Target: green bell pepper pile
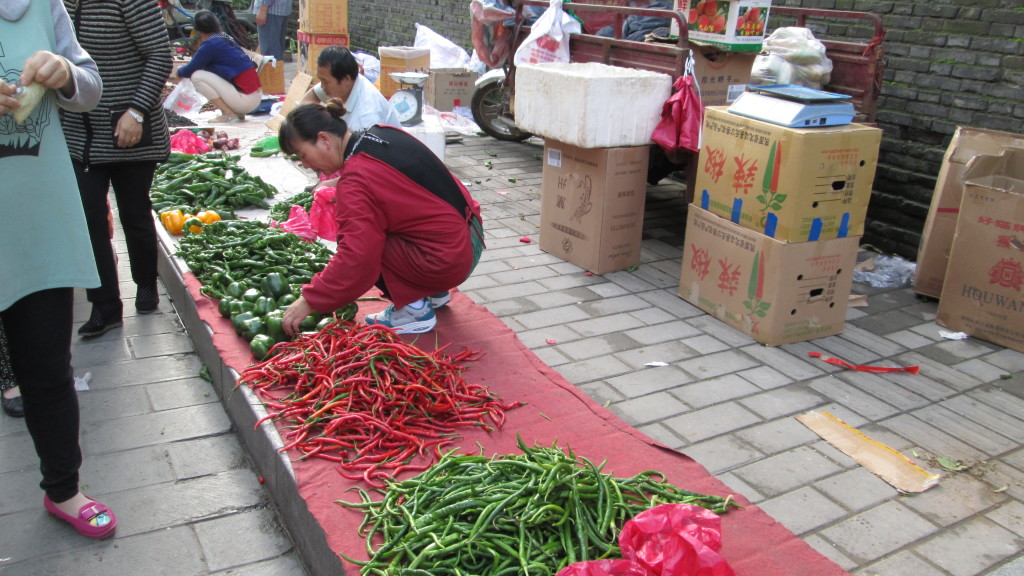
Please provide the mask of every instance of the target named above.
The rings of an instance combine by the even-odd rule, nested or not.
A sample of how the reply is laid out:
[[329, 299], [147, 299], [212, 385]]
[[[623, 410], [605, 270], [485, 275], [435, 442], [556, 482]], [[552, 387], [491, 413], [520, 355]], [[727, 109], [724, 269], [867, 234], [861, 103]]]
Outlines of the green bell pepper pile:
[[307, 212], [311, 211], [314, 195], [312, 189], [298, 193], [287, 199], [274, 204], [270, 209], [269, 219], [280, 222], [288, 220], [290, 212], [292, 206], [302, 206]]

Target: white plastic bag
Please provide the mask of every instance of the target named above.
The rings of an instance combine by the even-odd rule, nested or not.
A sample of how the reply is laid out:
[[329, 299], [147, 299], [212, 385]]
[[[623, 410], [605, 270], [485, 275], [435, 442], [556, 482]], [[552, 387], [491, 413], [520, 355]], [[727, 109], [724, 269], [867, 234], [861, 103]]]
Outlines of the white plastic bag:
[[190, 80], [186, 78], [182, 78], [164, 101], [164, 108], [180, 115], [186, 115], [199, 112], [203, 105], [207, 103], [208, 99], [196, 90]]
[[361, 51], [353, 53], [365, 77], [372, 82], [376, 82], [380, 74], [381, 61], [372, 55]]
[[430, 68], [467, 68], [470, 62], [470, 55], [461, 47], [426, 26], [416, 23], [415, 25], [416, 31], [414, 43], [414, 48], [425, 48], [430, 50]]
[[570, 34], [581, 33], [581, 27], [579, 21], [564, 12], [562, 8], [562, 0], [550, 0], [549, 6], [533, 25], [530, 34], [517, 50], [514, 56], [514, 62], [517, 66], [547, 62], [569, 62], [569, 44]]
[[764, 40], [761, 52], [755, 59], [751, 74], [751, 84], [794, 84], [819, 89], [829, 82], [832, 69], [832, 61], [827, 57], [824, 45], [815, 38], [809, 29], [797, 27], [784, 27], [778, 29]]

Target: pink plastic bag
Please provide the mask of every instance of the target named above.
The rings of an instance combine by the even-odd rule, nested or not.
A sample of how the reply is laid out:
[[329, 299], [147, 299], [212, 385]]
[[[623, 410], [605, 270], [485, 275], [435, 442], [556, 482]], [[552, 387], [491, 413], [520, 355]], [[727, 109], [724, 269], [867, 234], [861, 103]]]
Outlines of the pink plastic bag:
[[203, 139], [190, 130], [183, 128], [175, 132], [170, 138], [170, 147], [172, 152], [180, 152], [190, 154], [201, 154], [209, 151], [210, 147]]
[[273, 223], [271, 224], [285, 231], [293, 233], [300, 237], [302, 240], [311, 242], [316, 240], [317, 236], [312, 227], [309, 215], [302, 206], [295, 205], [290, 208], [288, 221]]
[[584, 562], [571, 565], [559, 572], [557, 576], [734, 576], [733, 570], [718, 553], [722, 545], [720, 517], [705, 508], [683, 504], [663, 504], [640, 513], [624, 525], [619, 537], [619, 546], [625, 562], [604, 560]]
[[319, 237], [332, 242], [337, 241], [338, 226], [334, 216], [335, 206], [333, 200], [337, 190], [333, 187], [324, 186], [316, 189], [314, 193], [314, 199], [309, 214], [310, 222], [313, 230]]

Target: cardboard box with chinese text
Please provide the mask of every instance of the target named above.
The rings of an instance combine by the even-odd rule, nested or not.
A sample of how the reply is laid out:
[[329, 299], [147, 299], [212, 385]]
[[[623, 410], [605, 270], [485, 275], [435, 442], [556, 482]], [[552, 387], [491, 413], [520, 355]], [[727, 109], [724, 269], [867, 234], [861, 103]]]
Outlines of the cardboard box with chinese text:
[[757, 54], [741, 52], [728, 52], [712, 46], [701, 47], [692, 45], [695, 61], [695, 78], [700, 86], [701, 101], [707, 106], [727, 105], [733, 102], [746, 88], [750, 81], [753, 64]]
[[[683, 13], [688, 22], [688, 37], [691, 42], [712, 44], [727, 50], [738, 51], [759, 52], [762, 47], [771, 4], [771, 0], [675, 0], [675, 10]], [[670, 25], [670, 33], [678, 36], [677, 22], [673, 19]]]
[[312, 34], [341, 35], [348, 35], [348, 0], [299, 0], [299, 15], [298, 28]]
[[999, 155], [975, 156], [968, 164], [964, 173], [963, 197], [936, 318], [937, 324], [1024, 353], [1024, 149], [1008, 149]]
[[264, 63], [259, 70], [259, 77], [263, 94], [268, 95], [285, 94], [284, 62], [275, 62]]
[[298, 69], [317, 79], [317, 61], [320, 54], [327, 46], [337, 45], [348, 47], [350, 37], [346, 34], [337, 35], [312, 33], [304, 30], [298, 30], [297, 36], [299, 55]]
[[935, 298], [941, 295], [961, 203], [963, 192], [962, 176], [969, 161], [977, 155], [995, 155], [1010, 147], [1024, 148], [1024, 135], [976, 128], [958, 127], [946, 151], [937, 179], [928, 214], [921, 235], [915, 271], [914, 290], [919, 294]]
[[539, 243], [541, 249], [593, 273], [602, 274], [627, 268], [639, 262], [647, 184], [646, 179], [650, 147], [584, 148], [550, 140], [545, 143], [542, 177], [541, 219]]
[[429, 71], [429, 75], [424, 92], [425, 101], [439, 111], [450, 111], [456, 106], [469, 107], [475, 90], [476, 73], [468, 69], [462, 68], [434, 68]]
[[418, 72], [429, 73], [430, 65], [430, 50], [426, 48], [420, 48], [404, 46], [394, 46], [390, 47], [379, 47], [378, 52], [380, 60], [380, 74], [378, 80], [378, 88], [385, 98], [390, 98], [402, 85], [391, 77], [389, 73], [398, 72]]
[[703, 143], [697, 166], [694, 202], [703, 208], [746, 227], [785, 242], [801, 242], [862, 235], [876, 169], [882, 133], [880, 129], [858, 124], [813, 128], [790, 128], [729, 113], [724, 107], [708, 107], [705, 112]]
[[733, 223], [691, 204], [688, 211], [679, 288], [679, 296], [713, 316], [764, 344], [774, 346], [838, 334], [843, 331], [860, 237], [851, 237], [800, 243], [783, 243]]

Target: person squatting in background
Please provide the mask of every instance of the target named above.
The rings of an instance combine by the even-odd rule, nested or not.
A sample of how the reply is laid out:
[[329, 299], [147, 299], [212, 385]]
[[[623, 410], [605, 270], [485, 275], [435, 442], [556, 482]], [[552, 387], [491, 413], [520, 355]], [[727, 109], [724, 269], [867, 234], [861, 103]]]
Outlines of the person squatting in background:
[[110, 235], [108, 193], [112, 186], [127, 247], [132, 278], [136, 285], [135, 306], [138, 313], [147, 314], [158, 310], [157, 273], [157, 237], [149, 192], [157, 164], [169, 158], [170, 142], [166, 118], [161, 105], [162, 91], [173, 66], [167, 32], [159, 7], [150, 0], [123, 0], [120, 10], [111, 10], [109, 2], [97, 0], [65, 0], [65, 6], [72, 18], [77, 39], [96, 62], [103, 77], [104, 90], [98, 107], [85, 113], [62, 110], [62, 119], [88, 224], [92, 247], [101, 281], [100, 287], [87, 290], [87, 298], [93, 304], [90, 318], [77, 332], [84, 338], [96, 337], [123, 325], [123, 304], [118, 282], [117, 263]]
[[214, 14], [207, 10], [200, 10], [193, 15], [194, 28], [201, 40], [200, 46], [189, 63], [177, 69], [176, 75], [181, 78], [190, 78], [195, 88], [199, 92], [221, 111], [221, 115], [210, 120], [210, 123], [243, 122], [246, 114], [256, 109], [262, 101], [262, 89], [255, 63], [234, 39], [222, 32], [219, 22]]
[[[0, 3], [0, 169], [0, 259], [4, 266], [0, 279], [0, 319], [7, 334], [12, 370], [22, 392], [26, 426], [40, 461], [44, 509], [85, 536], [98, 539], [113, 535], [118, 522], [110, 508], [82, 494], [78, 480], [83, 457], [79, 442], [79, 407], [71, 364], [74, 288], [94, 288], [101, 285], [74, 172], [57, 107], [78, 114], [94, 109], [100, 101], [102, 82], [96, 64], [79, 44], [62, 0], [5, 0]], [[23, 87], [21, 102], [13, 97]]]

